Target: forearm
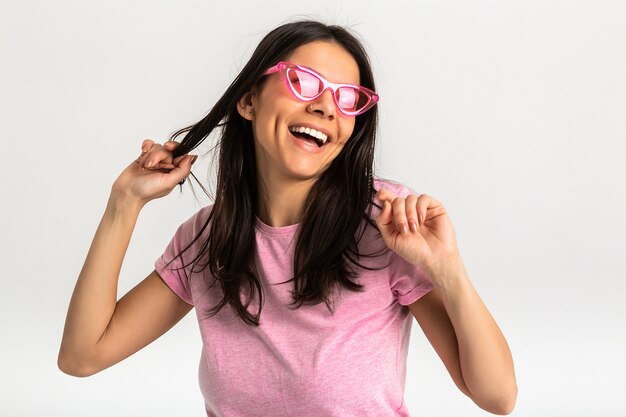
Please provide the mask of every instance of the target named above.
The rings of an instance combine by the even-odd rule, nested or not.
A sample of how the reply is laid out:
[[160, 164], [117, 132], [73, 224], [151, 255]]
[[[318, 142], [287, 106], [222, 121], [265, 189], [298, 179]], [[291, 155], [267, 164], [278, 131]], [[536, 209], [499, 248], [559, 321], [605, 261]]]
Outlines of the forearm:
[[74, 289], [69, 306], [59, 356], [59, 367], [81, 367], [89, 358], [108, 325], [116, 307], [119, 273], [141, 208], [141, 204], [116, 196], [112, 192]]
[[459, 257], [452, 268], [442, 271], [434, 284], [439, 288], [443, 302], [457, 337], [460, 365], [464, 381], [474, 400], [481, 407], [492, 412], [498, 411], [502, 414], [513, 407], [517, 394], [516, 380], [511, 352], [505, 339], [498, 326], [473, 286]]

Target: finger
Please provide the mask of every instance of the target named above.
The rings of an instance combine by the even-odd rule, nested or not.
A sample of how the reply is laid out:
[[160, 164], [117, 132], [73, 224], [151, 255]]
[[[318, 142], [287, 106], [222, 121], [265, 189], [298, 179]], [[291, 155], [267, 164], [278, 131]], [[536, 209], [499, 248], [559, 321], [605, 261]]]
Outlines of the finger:
[[148, 152], [143, 152], [138, 159], [138, 162], [141, 169], [145, 168], [145, 161], [148, 156], [149, 156]]
[[417, 206], [418, 196], [411, 193], [405, 200], [405, 207], [406, 217], [409, 227], [412, 232], [417, 232], [419, 219], [417, 212]]
[[175, 184], [177, 184], [188, 176], [191, 170], [192, 165], [195, 161], [197, 159], [197, 155], [193, 155], [187, 154], [174, 169], [171, 170], [168, 175]]
[[148, 139], [144, 141], [144, 145], [142, 147], [143, 152], [141, 156], [140, 155], [140, 159], [139, 163], [140, 167], [144, 169], [149, 167], [146, 165], [149, 159], [152, 155], [154, 150], [159, 149], [157, 148], [161, 145], [155, 143], [151, 140]]
[[376, 196], [382, 204], [382, 210], [377, 219], [376, 220], [377, 223], [382, 232], [386, 235], [390, 235], [394, 232], [399, 230], [394, 223], [394, 216], [393, 201], [397, 198], [394, 193], [387, 189], [382, 188], [377, 192]]
[[174, 164], [160, 162], [155, 165], [149, 167], [148, 169], [153, 170], [157, 170], [165, 172], [169, 172], [171, 170], [176, 167]]
[[398, 231], [404, 235], [408, 235], [408, 226], [406, 214], [406, 203], [404, 198], [400, 197], [396, 197], [392, 202], [393, 214], [393, 220], [396, 227]]
[[376, 223], [380, 226], [387, 226], [391, 223], [393, 219], [392, 214], [391, 205], [388, 201], [384, 201], [382, 204], [382, 208], [380, 213], [379, 214], [376, 219]]
[[432, 209], [433, 210], [441, 205], [441, 203], [430, 196], [426, 194], [421, 194], [417, 201], [417, 209], [418, 217], [421, 221], [422, 225], [428, 218], [428, 211], [430, 208], [430, 212], [433, 213]]
[[177, 164], [183, 159], [184, 159], [187, 154], [183, 154], [173, 159], [172, 164], [178, 165]]
[[396, 197], [394, 193], [387, 189], [383, 188], [382, 188], [377, 192], [376, 196], [381, 202], [386, 201], [392, 202]]
[[141, 157], [140, 160], [140, 167], [145, 169], [152, 168], [155, 163], [153, 156], [154, 156], [154, 151], [158, 145], [156, 144], [152, 144]]
[[141, 148], [143, 152], [147, 152], [154, 143], [155, 142], [149, 139], [145, 139], [142, 143], [142, 144]]
[[144, 167], [151, 169], [158, 169], [162, 168], [162, 164], [172, 164], [172, 152], [168, 150], [164, 145], [154, 144], [147, 153], [144, 162]]
[[395, 225], [393, 223], [393, 216], [392, 207], [391, 203], [387, 200], [382, 202], [382, 209], [381, 211], [375, 220], [381, 232], [385, 237], [389, 236], [396, 231]]
[[171, 140], [164, 143], [164, 148], [165, 146], [168, 150], [172, 150], [177, 148], [180, 144], [181, 143]]

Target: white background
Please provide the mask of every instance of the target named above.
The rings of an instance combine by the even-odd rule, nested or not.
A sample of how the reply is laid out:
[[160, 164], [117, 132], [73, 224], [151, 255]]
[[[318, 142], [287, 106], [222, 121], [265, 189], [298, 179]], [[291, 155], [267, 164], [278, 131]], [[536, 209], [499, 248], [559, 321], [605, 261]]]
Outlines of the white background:
[[[123, 362], [89, 378], [75, 378], [59, 372], [56, 363], [68, 303], [108, 197], [113, 180], [138, 155], [143, 138], [165, 141], [171, 132], [202, 119], [248, 59], [259, 40], [275, 26], [298, 17], [311, 17], [349, 26], [362, 37], [371, 56], [381, 100], [377, 175], [396, 180], [444, 202], [455, 226], [462, 256], [472, 281], [507, 338], [514, 356], [519, 388], [516, 416], [625, 416], [626, 406], [623, 401], [626, 302], [626, 197], [624, 157], [626, 133], [626, 4], [622, 1], [415, 1], [409, 2], [319, 1], [311, 2], [109, 1], [103, 2], [2, 0], [0, 15], [0, 112], [3, 157], [1, 183], [2, 283], [0, 293], [0, 414], [4, 416], [205, 416], [197, 379], [201, 340], [193, 312], [157, 341]], [[210, 201], [193, 195], [186, 187], [146, 206], [138, 221], [119, 280], [119, 297], [149, 274], [178, 225]], [[489, 416], [458, 391], [416, 322], [412, 333], [405, 398], [412, 416]], [[193, 169], [198, 177], [206, 180], [210, 158], [202, 156]]]

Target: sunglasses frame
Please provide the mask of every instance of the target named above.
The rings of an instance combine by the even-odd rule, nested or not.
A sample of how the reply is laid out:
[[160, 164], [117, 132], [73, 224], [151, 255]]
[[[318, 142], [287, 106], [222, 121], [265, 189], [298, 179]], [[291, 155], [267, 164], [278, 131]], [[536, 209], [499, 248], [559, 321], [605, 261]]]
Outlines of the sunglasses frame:
[[[333, 99], [338, 110], [343, 114], [347, 116], [356, 116], [361, 114], [372, 108], [379, 100], [379, 95], [375, 92], [365, 87], [353, 84], [333, 83], [327, 80], [317, 72], [307, 67], [284, 61], [280, 61], [274, 66], [266, 70], [262, 75], [264, 76], [279, 72], [281, 78], [288, 89], [298, 100], [305, 102], [312, 101], [318, 98], [328, 89], [332, 91]], [[315, 97], [303, 97], [293, 88], [287, 76], [287, 70], [294, 68], [309, 73], [318, 79], [322, 82], [323, 88]], [[348, 111], [341, 108], [337, 101], [337, 90], [342, 87], [348, 87], [356, 89], [364, 93], [368, 100], [364, 107], [357, 111]]]

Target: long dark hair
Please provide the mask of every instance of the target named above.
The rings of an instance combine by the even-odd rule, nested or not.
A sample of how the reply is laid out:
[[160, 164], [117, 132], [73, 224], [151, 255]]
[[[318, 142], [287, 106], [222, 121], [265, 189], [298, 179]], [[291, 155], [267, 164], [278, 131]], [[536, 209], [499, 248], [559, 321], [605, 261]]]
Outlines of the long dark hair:
[[[263, 82], [262, 72], [285, 58], [298, 47], [314, 41], [336, 42], [348, 51], [357, 62], [360, 73], [360, 84], [372, 90], [375, 86], [368, 56], [360, 42], [343, 27], [307, 20], [293, 22], [279, 26], [264, 37], [245, 66], [208, 114], [201, 121], [172, 133], [170, 140], [188, 132], [174, 152], [174, 158], [187, 153], [199, 145], [218, 127], [221, 131], [215, 148], [219, 149], [219, 157], [215, 201], [211, 212], [197, 236], [170, 263], [193, 245], [210, 224], [208, 238], [199, 247], [198, 254], [193, 261], [192, 273], [198, 260], [206, 253], [203, 269], [208, 265], [212, 276], [210, 286], [219, 282], [224, 296], [218, 304], [206, 312], [212, 317], [225, 305], [230, 304], [246, 324], [258, 326], [263, 303], [263, 290], [255, 269], [254, 254], [258, 190], [254, 140], [251, 124], [237, 112], [237, 103], [252, 87]], [[372, 204], [380, 208], [372, 199], [375, 192], [372, 175], [378, 114], [376, 106], [356, 118], [353, 133], [339, 154], [313, 185], [304, 202], [302, 220], [298, 231], [294, 262], [294, 277], [285, 282], [294, 281], [293, 305], [314, 305], [324, 302], [330, 311], [335, 312], [329, 293], [338, 285], [350, 291], [363, 291], [363, 285], [353, 281], [359, 277], [352, 265], [371, 270], [383, 269], [366, 267], [358, 262], [360, 256], [373, 257], [387, 253], [386, 245], [376, 254], [359, 254], [358, 246], [368, 224], [380, 232], [371, 216]], [[254, 288], [259, 294], [259, 309], [255, 316], [246, 309], [254, 298]], [[240, 290], [245, 283], [250, 295], [245, 305], [241, 303]], [[206, 193], [196, 176], [192, 175]]]

